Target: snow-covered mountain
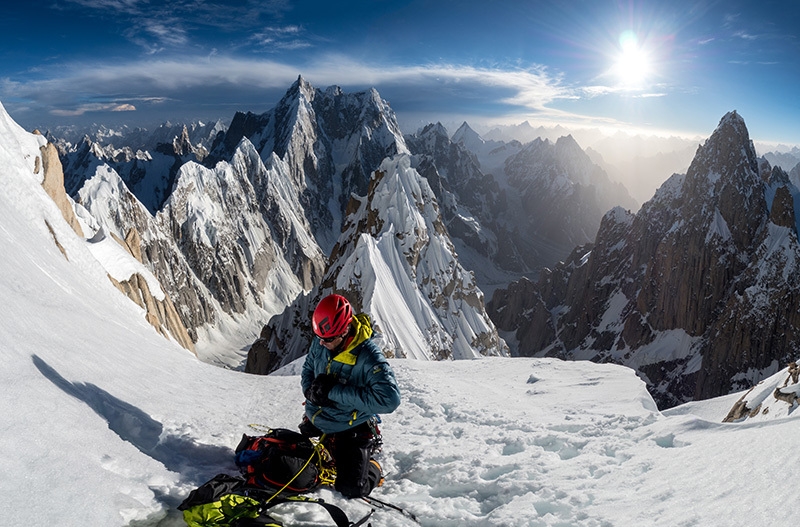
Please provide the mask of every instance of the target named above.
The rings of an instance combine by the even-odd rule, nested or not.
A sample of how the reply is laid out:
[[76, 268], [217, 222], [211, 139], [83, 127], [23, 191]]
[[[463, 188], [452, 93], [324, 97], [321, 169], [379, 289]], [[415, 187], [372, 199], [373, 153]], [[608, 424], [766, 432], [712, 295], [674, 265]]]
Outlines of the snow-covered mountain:
[[[261, 115], [237, 113], [226, 131], [220, 132], [202, 164], [175, 156], [173, 182], [125, 179], [96, 143], [90, 146], [87, 180], [75, 194], [91, 220], [91, 234], [108, 233], [119, 239], [133, 239], [137, 253], [162, 283], [203, 359], [234, 367], [243, 361], [242, 350], [258, 336], [269, 318], [306, 301], [341, 264], [331, 252], [347, 217], [347, 203], [355, 196], [367, 196], [369, 178], [385, 159], [409, 152], [392, 111], [375, 90], [348, 95], [336, 87], [318, 91], [300, 77], [275, 108]], [[409, 269], [394, 266], [382, 279], [399, 283], [419, 281], [416, 295], [404, 288], [412, 325], [398, 323], [395, 334], [403, 339], [387, 338], [387, 354], [434, 359], [505, 353], [505, 347], [484, 310], [483, 298], [471, 275], [458, 264], [455, 251], [438, 215], [435, 200], [426, 184], [426, 201], [417, 203], [401, 194], [392, 199], [406, 209], [396, 211], [398, 217], [387, 217], [381, 227], [400, 233], [409, 226], [395, 223], [417, 213], [416, 207], [434, 207], [412, 234], [419, 238], [415, 261]], [[170, 184], [155, 214], [130, 187], [135, 184]], [[281, 335], [282, 346], [267, 351], [286, 363], [305, 351], [306, 345], [287, 352], [294, 342], [307, 342], [307, 336]], [[172, 146], [174, 156], [194, 155], [185, 130]], [[347, 289], [357, 304], [374, 293], [366, 286]], [[219, 331], [229, 336], [228, 351], [221, 351], [210, 334]], [[336, 245], [343, 248], [365, 233], [351, 231]], [[273, 360], [248, 370], [264, 372], [278, 364]], [[385, 320], [382, 325], [387, 334], [396, 326]], [[454, 307], [465, 300], [471, 304], [469, 309]], [[297, 324], [291, 323], [286, 331], [297, 333]], [[427, 248], [428, 240], [437, 240], [438, 246]], [[406, 185], [391, 189], [404, 194]]]
[[543, 262], [559, 262], [576, 245], [593, 241], [604, 212], [616, 206], [635, 210], [637, 206], [622, 185], [612, 183], [605, 172], [591, 161], [570, 135], [558, 139], [554, 145], [548, 140], [537, 139], [528, 144], [517, 154], [506, 161], [505, 172], [520, 201], [523, 221], [519, 225], [527, 234], [531, 248]]
[[523, 143], [514, 139], [507, 141], [498, 141], [484, 138], [470, 127], [468, 123], [464, 122], [451, 137], [452, 143], [459, 144], [476, 155], [481, 169], [484, 173], [494, 175], [498, 178], [502, 176], [506, 159], [516, 154], [522, 149]]
[[[563, 136], [553, 143], [546, 139], [538, 138], [526, 144], [485, 141], [465, 122], [453, 136], [452, 143], [472, 151], [478, 164], [477, 171], [493, 175], [481, 178], [463, 176], [464, 170], [449, 176], [452, 181], [465, 181], [464, 187], [477, 189], [491, 204], [489, 220], [476, 213], [477, 222], [501, 246], [493, 260], [502, 268], [528, 274], [556, 264], [567, 256], [575, 245], [593, 241], [604, 212], [616, 206], [635, 210], [639, 207], [621, 184], [611, 181], [605, 171], [592, 161], [571, 136]], [[431, 156], [437, 165], [448, 166], [447, 156], [415, 145], [422, 143], [423, 147], [431, 142], [408, 141], [413, 151], [420, 150]], [[466, 210], [475, 210], [468, 200], [460, 200]]]
[[102, 124], [84, 125], [85, 126], [66, 125], [49, 128], [44, 134], [48, 141], [54, 143], [63, 153], [71, 150], [86, 138], [102, 147], [113, 145], [130, 147], [133, 151], [153, 151], [163, 144], [171, 144], [183, 135], [185, 130], [190, 142], [198, 148], [208, 150], [220, 132], [224, 132], [228, 128], [223, 120], [212, 120], [210, 121], [196, 121], [188, 123], [174, 123], [167, 121], [154, 128], [132, 127], [124, 125], [118, 127], [110, 128]]
[[369, 314], [380, 337], [377, 342], [387, 356], [428, 360], [461, 359], [507, 354], [507, 348], [485, 311], [483, 296], [472, 274], [461, 265], [442, 221], [435, 197], [428, 183], [412, 166], [411, 155], [401, 154], [385, 160], [373, 175], [366, 197], [353, 196], [341, 235], [331, 254], [326, 274], [318, 290], [301, 298], [281, 315], [273, 318], [262, 332], [262, 342], [250, 349], [247, 371], [257, 372], [259, 368], [274, 368], [297, 359], [308, 350], [312, 333], [309, 314], [318, 300], [333, 291], [346, 295], [358, 310]]
[[641, 203], [650, 199], [658, 187], [675, 172], [685, 173], [701, 139], [670, 136], [647, 135], [618, 131], [612, 135], [597, 128], [569, 128], [559, 125], [548, 127], [543, 126], [533, 127], [527, 121], [518, 125], [498, 126], [487, 132], [481, 137], [488, 143], [503, 144], [528, 143], [538, 138], [555, 143], [560, 137], [571, 136], [581, 145], [594, 162], [602, 168], [614, 182], [622, 183], [635, 201]]
[[617, 207], [605, 215], [595, 243], [577, 247], [563, 264], [541, 276], [537, 284], [522, 281], [505, 291], [496, 291], [488, 309], [501, 330], [515, 332], [516, 338], [504, 333], [522, 355], [546, 355], [624, 364], [638, 370], [661, 406], [670, 406], [694, 399], [705, 399], [745, 388], [782, 368], [798, 354], [797, 334], [800, 291], [798, 228], [794, 212], [799, 192], [783, 170], [758, 160], [743, 119], [735, 111], [726, 115], [710, 138], [699, 149], [686, 175], [674, 175], [636, 215]]
[[[366, 199], [355, 198], [338, 242], [331, 255], [331, 261], [323, 286], [330, 284], [336, 289], [361, 299], [366, 311], [374, 314], [377, 324], [385, 339], [384, 348], [394, 356], [431, 359], [465, 359], [483, 356], [506, 355], [507, 349], [484, 309], [483, 294], [477, 286], [474, 275], [460, 264], [452, 242], [445, 229], [431, 188], [412, 166], [410, 155], [399, 155], [385, 160], [374, 174]], [[408, 306], [407, 311], [401, 312], [396, 309], [397, 304]]]
[[475, 271], [481, 288], [486, 288], [497, 282], [507, 283], [510, 279], [505, 274], [518, 274], [530, 268], [530, 262], [525, 262], [520, 255], [505, 216], [508, 198], [493, 175], [483, 172], [477, 156], [462, 144], [451, 140], [445, 128], [438, 123], [428, 125], [416, 134], [406, 136], [406, 142], [414, 156], [411, 164], [427, 180], [435, 195], [445, 225], [461, 256], [469, 260], [469, 268]]
[[773, 166], [779, 166], [788, 172], [790, 172], [800, 166], [800, 148], [794, 147], [788, 151], [772, 151], [764, 153], [763, 156]]
[[[1, 360], [0, 492], [9, 499], [2, 515], [2, 525], [176, 527], [184, 525], [176, 506], [196, 487], [218, 473], [236, 474], [232, 452], [244, 433], [257, 434], [247, 423], [294, 429], [303, 413], [297, 363], [274, 375], [256, 376], [207, 365], [172, 341], [160, 336], [145, 319], [146, 312], [114, 287], [108, 275], [120, 276], [124, 256], [97, 259], [95, 244], [75, 231], [43, 187], [44, 139], [16, 127], [0, 107], [0, 253], [0, 299], [7, 308], [0, 320]], [[749, 392], [659, 411], [633, 371], [616, 365], [543, 359], [492, 358], [435, 362], [391, 359], [404, 400], [396, 412], [383, 416], [383, 463], [387, 480], [373, 495], [412, 511], [424, 526], [447, 525], [520, 527], [534, 525], [616, 525], [762, 527], [793, 523], [795, 487], [774, 480], [799, 463], [795, 403], [784, 400], [800, 386], [787, 370], [780, 371]], [[274, 514], [288, 525], [320, 525], [329, 520], [325, 511], [301, 506], [276, 507]], [[339, 506], [354, 520], [371, 510], [361, 500], [345, 500], [329, 489], [319, 489], [315, 495]], [[414, 523], [390, 510], [377, 510], [370, 519], [372, 527], [406, 527]], [[730, 423], [721, 423], [733, 406], [752, 410]]]
[[[337, 87], [317, 90], [300, 77], [274, 109], [263, 114], [237, 113], [227, 130], [219, 131], [202, 163], [181, 158], [194, 155], [186, 127], [169, 147], [175, 176], [157, 212], [147, 209], [115, 167], [94, 157], [74, 205], [89, 240], [116, 241], [159, 282], [154, 295], [145, 276], [118, 285], [148, 310], [150, 321], [207, 361], [235, 368], [243, 366], [246, 348], [258, 359], [247, 369], [265, 373], [303, 354], [308, 344], [307, 317], [319, 295], [334, 291], [348, 294], [360, 310], [373, 311], [388, 355], [437, 359], [506, 354], [506, 337], [513, 353], [613, 360], [637, 368], [664, 406], [747, 387], [787, 361], [795, 349], [760, 330], [756, 344], [741, 332], [754, 317], [761, 297], [741, 302], [754, 283], [773, 301], [781, 291], [794, 291], [793, 277], [782, 280], [757, 269], [770, 269], [781, 278], [784, 252], [776, 234], [762, 241], [764, 217], [782, 228], [792, 223], [796, 190], [791, 175], [757, 162], [748, 138], [740, 143], [749, 160], [728, 167], [709, 154], [696, 157], [687, 176], [673, 177], [637, 215], [613, 206], [629, 199], [570, 137], [496, 146], [462, 125], [452, 141], [441, 125], [431, 125], [412, 136], [402, 137], [390, 106], [373, 90], [348, 95]], [[487, 317], [482, 294], [524, 273], [534, 276], [546, 262], [565, 262], [541, 273], [539, 284], [522, 281], [501, 292]], [[715, 174], [737, 173], [739, 165], [749, 165], [762, 183], [723, 185]], [[502, 172], [484, 173], [480, 159], [504, 159]], [[776, 324], [794, 328], [790, 311], [775, 314]], [[730, 188], [761, 188], [746, 200]], [[725, 152], [710, 139], [706, 148]], [[393, 306], [392, 316], [384, 314], [387, 303]]]
[[244, 138], [230, 162], [220, 162], [211, 170], [197, 163], [187, 163], [180, 168], [173, 191], [160, 211], [154, 217], [126, 187], [115, 171], [106, 165], [97, 168], [96, 174], [79, 192], [80, 200], [97, 224], [93, 230], [104, 230], [126, 239], [132, 231], [136, 234], [144, 260], [168, 291], [195, 342], [201, 341], [201, 357], [235, 367], [242, 358], [237, 352], [213, 349], [225, 343], [210, 342], [205, 338], [211, 330], [229, 335], [236, 351], [255, 338], [263, 321], [280, 311], [306, 288], [320, 280], [324, 269], [324, 257], [311, 237], [292, 193], [285, 190], [287, 168], [279, 159], [272, 159], [265, 165], [249, 141]]
[[324, 90], [315, 88], [300, 76], [273, 109], [261, 115], [237, 112], [227, 132], [218, 137], [205, 164], [210, 166], [221, 160], [229, 159], [243, 137], [247, 137], [265, 161], [274, 154], [287, 165], [290, 188], [303, 208], [299, 212], [305, 216], [315, 240], [325, 254], [329, 254], [340, 233], [345, 210], [352, 194], [362, 195], [366, 193], [370, 175], [387, 156], [408, 152], [393, 111], [374, 89], [363, 92], [346, 93], [334, 85]]
[[103, 127], [84, 134], [79, 141], [71, 141], [76, 131], [68, 129], [48, 131], [45, 135], [59, 150], [65, 175], [65, 186], [68, 193], [75, 198], [86, 180], [93, 176], [97, 167], [106, 165], [114, 169], [137, 198], [154, 214], [160, 209], [172, 190], [178, 170], [188, 161], [201, 161], [208, 153], [208, 146], [225, 128], [221, 122], [209, 124], [174, 125], [166, 123], [151, 132], [143, 129], [127, 130], [110, 130]]

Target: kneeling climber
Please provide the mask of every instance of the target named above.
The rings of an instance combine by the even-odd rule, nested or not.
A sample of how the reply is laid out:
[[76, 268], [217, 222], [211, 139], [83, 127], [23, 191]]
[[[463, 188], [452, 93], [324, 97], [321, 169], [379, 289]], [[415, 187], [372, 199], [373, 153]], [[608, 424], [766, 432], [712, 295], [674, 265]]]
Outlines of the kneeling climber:
[[377, 436], [377, 414], [393, 412], [400, 405], [400, 395], [394, 373], [379, 347], [372, 340], [373, 332], [369, 316], [365, 314], [354, 314], [350, 302], [341, 295], [333, 294], [321, 299], [312, 316], [312, 325], [315, 336], [305, 360], [301, 375], [301, 386], [306, 399], [304, 416], [299, 428], [306, 437], [315, 437], [325, 434], [324, 444], [333, 458], [336, 468], [335, 489], [349, 499], [368, 495], [382, 480], [381, 466], [371, 456], [376, 446]]

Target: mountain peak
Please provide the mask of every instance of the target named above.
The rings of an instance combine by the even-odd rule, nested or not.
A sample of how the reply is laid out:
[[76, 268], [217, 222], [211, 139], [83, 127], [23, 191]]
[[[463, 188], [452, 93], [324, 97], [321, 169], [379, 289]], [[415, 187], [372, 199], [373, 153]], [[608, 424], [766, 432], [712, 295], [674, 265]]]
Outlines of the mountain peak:
[[290, 98], [294, 98], [298, 96], [302, 96], [308, 100], [313, 100], [315, 89], [302, 75], [299, 75], [297, 80], [292, 84], [285, 94], [284, 99]]
[[759, 165], [754, 146], [743, 118], [734, 110], [724, 115], [714, 132], [698, 150], [697, 155], [687, 171], [687, 178], [691, 181], [697, 178], [715, 183], [722, 177], [723, 181], [727, 181], [733, 178], [739, 179], [744, 178], [748, 180], [755, 179], [749, 183], [758, 184]]
[[465, 120], [453, 135], [452, 142], [457, 143], [462, 143], [465, 145], [484, 144], [485, 142], [481, 136], [469, 126]]
[[739, 144], [746, 147], [750, 145], [749, 133], [744, 120], [734, 109], [722, 117], [717, 127], [706, 143], [722, 142]]
[[555, 148], [557, 153], [569, 153], [573, 155], [581, 155], [585, 156], [586, 154], [570, 133], [568, 135], [559, 137], [556, 141]]
[[444, 126], [439, 122], [435, 123], [430, 123], [424, 127], [420, 134], [421, 136], [432, 135], [442, 136], [447, 138], [449, 134]]

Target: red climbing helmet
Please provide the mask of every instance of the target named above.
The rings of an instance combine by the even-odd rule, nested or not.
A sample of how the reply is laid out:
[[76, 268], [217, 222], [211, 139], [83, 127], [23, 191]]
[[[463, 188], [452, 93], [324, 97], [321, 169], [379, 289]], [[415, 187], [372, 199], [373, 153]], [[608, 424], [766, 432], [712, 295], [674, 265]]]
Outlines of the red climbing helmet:
[[315, 309], [312, 319], [313, 331], [318, 337], [325, 338], [330, 338], [337, 337], [346, 333], [353, 316], [352, 307], [348, 300], [341, 295], [331, 294], [320, 301]]

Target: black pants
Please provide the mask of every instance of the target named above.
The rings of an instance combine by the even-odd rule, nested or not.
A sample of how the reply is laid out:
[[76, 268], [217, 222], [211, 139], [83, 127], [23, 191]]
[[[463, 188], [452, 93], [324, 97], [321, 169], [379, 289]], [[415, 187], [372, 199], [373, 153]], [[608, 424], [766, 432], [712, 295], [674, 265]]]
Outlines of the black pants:
[[[368, 423], [364, 423], [348, 430], [326, 435], [324, 444], [334, 460], [336, 468], [336, 478], [334, 488], [347, 498], [356, 498], [368, 495], [378, 484], [382, 476], [381, 471], [377, 463], [371, 461], [371, 457], [375, 444], [376, 439]], [[314, 437], [321, 435], [321, 431], [305, 418], [300, 426], [300, 432], [307, 436]]]

